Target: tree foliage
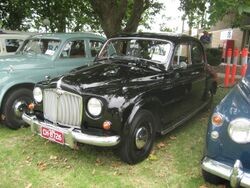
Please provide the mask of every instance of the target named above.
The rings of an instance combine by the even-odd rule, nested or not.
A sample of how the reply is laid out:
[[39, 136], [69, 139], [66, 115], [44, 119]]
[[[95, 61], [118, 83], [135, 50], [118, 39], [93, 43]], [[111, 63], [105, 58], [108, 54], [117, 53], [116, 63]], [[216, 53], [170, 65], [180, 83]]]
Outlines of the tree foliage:
[[202, 0], [180, 0], [180, 10], [184, 11], [187, 20], [190, 28], [194, 26], [198, 28], [207, 28], [214, 24], [220, 20], [225, 16], [229, 15], [233, 18], [231, 22], [232, 27], [236, 27], [242, 25], [243, 23], [246, 19], [250, 19], [250, 1], [248, 0], [206, 0], [208, 1]]
[[30, 27], [36, 28], [38, 31], [45, 28], [44, 21], [46, 19], [50, 21], [50, 25], [45, 26], [49, 32], [81, 31], [87, 30], [96, 31], [103, 31], [109, 37], [122, 31], [127, 32], [132, 32], [136, 31], [139, 24], [142, 24], [148, 28], [150, 28], [150, 18], [159, 12], [163, 4], [150, 0], [83, 0], [16, 0], [2, 0], [0, 3], [0, 19], [1, 17], [0, 25], [6, 29], [19, 30], [26, 30]]
[[196, 26], [197, 27], [206, 27], [206, 17], [205, 17], [207, 12], [206, 5], [207, 0], [180, 0], [180, 5], [179, 9], [183, 11], [184, 13], [184, 18], [187, 19], [190, 30], [190, 34], [191, 32], [192, 27]]
[[225, 16], [231, 14], [229, 15], [233, 15], [233, 18], [231, 23], [232, 27], [237, 27], [241, 25], [242, 25], [243, 21], [247, 19], [250, 19], [250, 1], [248, 0], [209, 0], [210, 5], [209, 10], [210, 17], [209, 17], [211, 25], [216, 23], [217, 21], [222, 19]]
[[1, 0], [0, 5], [0, 26], [1, 26], [7, 29], [14, 30], [25, 30], [29, 29], [29, 25], [25, 24], [26, 19], [31, 15], [31, 11], [30, 9], [31, 5], [31, 1], [29, 0], [24, 1], [16, 0]]

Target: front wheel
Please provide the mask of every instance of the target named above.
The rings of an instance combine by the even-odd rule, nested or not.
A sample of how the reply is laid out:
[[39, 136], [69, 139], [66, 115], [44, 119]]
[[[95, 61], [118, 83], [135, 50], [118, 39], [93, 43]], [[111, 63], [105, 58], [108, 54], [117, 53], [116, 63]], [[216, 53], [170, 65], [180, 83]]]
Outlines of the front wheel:
[[120, 145], [119, 152], [120, 156], [123, 161], [129, 164], [134, 164], [138, 163], [142, 161], [149, 156], [151, 150], [153, 146], [155, 135], [155, 127], [153, 114], [146, 110], [140, 110], [135, 116], [129, 128], [129, 130], [124, 130], [125, 134], [123, 134], [121, 146]]
[[30, 89], [24, 88], [19, 88], [15, 90], [8, 94], [3, 105], [3, 111], [2, 109], [4, 119], [3, 117], [4, 124], [8, 127], [12, 129], [17, 129], [21, 127], [21, 126], [25, 124], [21, 117], [25, 107], [32, 102], [33, 98], [32, 92]]

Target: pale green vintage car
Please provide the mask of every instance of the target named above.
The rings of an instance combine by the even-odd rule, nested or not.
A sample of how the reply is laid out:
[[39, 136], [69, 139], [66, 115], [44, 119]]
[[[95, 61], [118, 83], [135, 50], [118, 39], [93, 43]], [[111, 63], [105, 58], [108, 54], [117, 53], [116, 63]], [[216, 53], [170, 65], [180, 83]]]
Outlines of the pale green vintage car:
[[57, 33], [53, 34], [41, 34], [33, 36], [26, 40], [15, 55], [0, 57], [0, 96], [1, 118], [2, 122], [8, 127], [13, 129], [17, 129], [25, 123], [21, 120], [22, 108], [30, 103], [33, 99], [32, 89], [35, 83], [46, 79], [50, 79], [60, 75], [82, 65], [91, 65], [97, 53], [106, 39], [98, 34], [90, 33]]

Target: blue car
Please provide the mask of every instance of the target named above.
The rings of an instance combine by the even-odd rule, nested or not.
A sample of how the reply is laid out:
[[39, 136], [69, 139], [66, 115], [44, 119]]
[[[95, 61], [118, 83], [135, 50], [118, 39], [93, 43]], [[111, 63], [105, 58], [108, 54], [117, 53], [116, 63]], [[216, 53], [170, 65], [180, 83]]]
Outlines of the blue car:
[[228, 179], [232, 187], [250, 187], [250, 64], [248, 69], [246, 75], [227, 95], [214, 110], [209, 121], [204, 158], [202, 160], [202, 173], [205, 180], [214, 184], [219, 184]]

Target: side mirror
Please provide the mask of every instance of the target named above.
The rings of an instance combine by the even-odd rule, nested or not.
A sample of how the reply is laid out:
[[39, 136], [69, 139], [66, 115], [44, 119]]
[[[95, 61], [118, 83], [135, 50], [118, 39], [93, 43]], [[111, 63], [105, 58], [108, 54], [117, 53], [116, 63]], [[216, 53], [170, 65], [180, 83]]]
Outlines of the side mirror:
[[212, 66], [217, 66], [221, 64], [222, 54], [222, 48], [207, 48], [206, 51], [206, 55], [208, 64]]

